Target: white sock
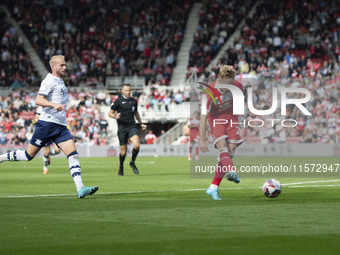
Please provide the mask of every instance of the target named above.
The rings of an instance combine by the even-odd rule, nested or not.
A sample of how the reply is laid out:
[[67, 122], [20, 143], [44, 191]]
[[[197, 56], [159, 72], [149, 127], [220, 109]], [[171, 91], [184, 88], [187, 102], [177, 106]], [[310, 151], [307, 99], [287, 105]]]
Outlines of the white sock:
[[48, 166], [48, 156], [47, 158], [44, 154], [43, 157], [43, 166], [46, 167]]
[[210, 188], [214, 189], [218, 189], [218, 185], [211, 184], [210, 187]]
[[[15, 150], [4, 154], [0, 156], [1, 161], [28, 161], [32, 159], [29, 155], [28, 155], [26, 151], [22, 150]], [[28, 159], [27, 154], [29, 157]]]
[[81, 174], [81, 169], [80, 164], [78, 158], [79, 158], [79, 154], [78, 153], [68, 157], [70, 173], [73, 179], [76, 186], [78, 192], [83, 186], [84, 186], [82, 181]]

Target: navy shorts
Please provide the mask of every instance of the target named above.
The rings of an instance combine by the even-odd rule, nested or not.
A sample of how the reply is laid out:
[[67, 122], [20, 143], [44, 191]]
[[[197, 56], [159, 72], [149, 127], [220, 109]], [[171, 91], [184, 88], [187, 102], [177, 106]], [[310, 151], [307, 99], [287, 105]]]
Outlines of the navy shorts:
[[50, 122], [49, 122], [38, 120], [35, 130], [30, 143], [35, 146], [41, 148], [45, 146], [49, 141], [53, 141], [54, 143], [58, 145], [59, 143], [67, 141], [73, 138], [66, 126]]
[[49, 146], [54, 142], [51, 140], [49, 141], [45, 144], [45, 147]]
[[139, 137], [139, 132], [137, 127], [138, 126], [134, 125], [129, 127], [119, 126], [118, 129], [118, 136], [120, 145], [124, 145], [128, 143], [128, 139], [135, 135], [138, 135]]

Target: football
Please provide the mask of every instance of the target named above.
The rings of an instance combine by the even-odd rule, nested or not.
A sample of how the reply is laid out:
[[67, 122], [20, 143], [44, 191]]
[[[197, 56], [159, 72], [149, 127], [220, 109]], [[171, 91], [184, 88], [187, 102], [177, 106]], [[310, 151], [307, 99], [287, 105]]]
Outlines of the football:
[[278, 180], [274, 179], [269, 179], [264, 183], [262, 188], [264, 195], [268, 197], [269, 198], [273, 198], [278, 197], [281, 193], [282, 189], [282, 185], [281, 184]]

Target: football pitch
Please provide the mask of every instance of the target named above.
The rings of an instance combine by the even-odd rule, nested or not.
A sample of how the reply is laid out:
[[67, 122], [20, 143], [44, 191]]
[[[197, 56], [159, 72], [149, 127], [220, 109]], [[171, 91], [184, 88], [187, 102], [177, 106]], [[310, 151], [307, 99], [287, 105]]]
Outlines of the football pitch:
[[[118, 158], [80, 158], [83, 181], [86, 186], [99, 186], [99, 191], [94, 195], [79, 200], [76, 196], [76, 190], [68, 169], [67, 159], [52, 157], [48, 175], [42, 175], [42, 158], [26, 162], [5, 162], [0, 165], [0, 254], [8, 255], [13, 254], [92, 254], [162, 254], [166, 255], [187, 254], [340, 254], [340, 179], [330, 178], [278, 178], [283, 185], [282, 193], [278, 198], [270, 199], [264, 196], [260, 187], [267, 178], [242, 178], [240, 185], [222, 180], [220, 192], [221, 201], [214, 201], [204, 192], [211, 182], [210, 178], [190, 178], [190, 164], [186, 157], [139, 157], [136, 163], [141, 173], [136, 177], [128, 165], [130, 157], [125, 161], [125, 177], [117, 176], [118, 168]], [[265, 163], [296, 162], [297, 158], [234, 157], [235, 166], [241, 162]], [[319, 158], [325, 162], [339, 163], [339, 158]], [[298, 158], [305, 164], [316, 158]]]

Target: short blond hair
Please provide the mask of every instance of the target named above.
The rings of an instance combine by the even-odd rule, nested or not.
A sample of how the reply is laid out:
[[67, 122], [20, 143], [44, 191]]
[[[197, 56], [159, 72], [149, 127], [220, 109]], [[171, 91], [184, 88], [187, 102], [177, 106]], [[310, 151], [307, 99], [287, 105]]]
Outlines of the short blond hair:
[[220, 78], [234, 78], [236, 74], [236, 72], [232, 66], [226, 65], [222, 65], [219, 71], [219, 74]]
[[49, 62], [50, 66], [55, 63], [56, 58], [57, 59], [60, 59], [65, 60], [65, 57], [62, 55], [55, 55], [53, 56], [52, 56]]

